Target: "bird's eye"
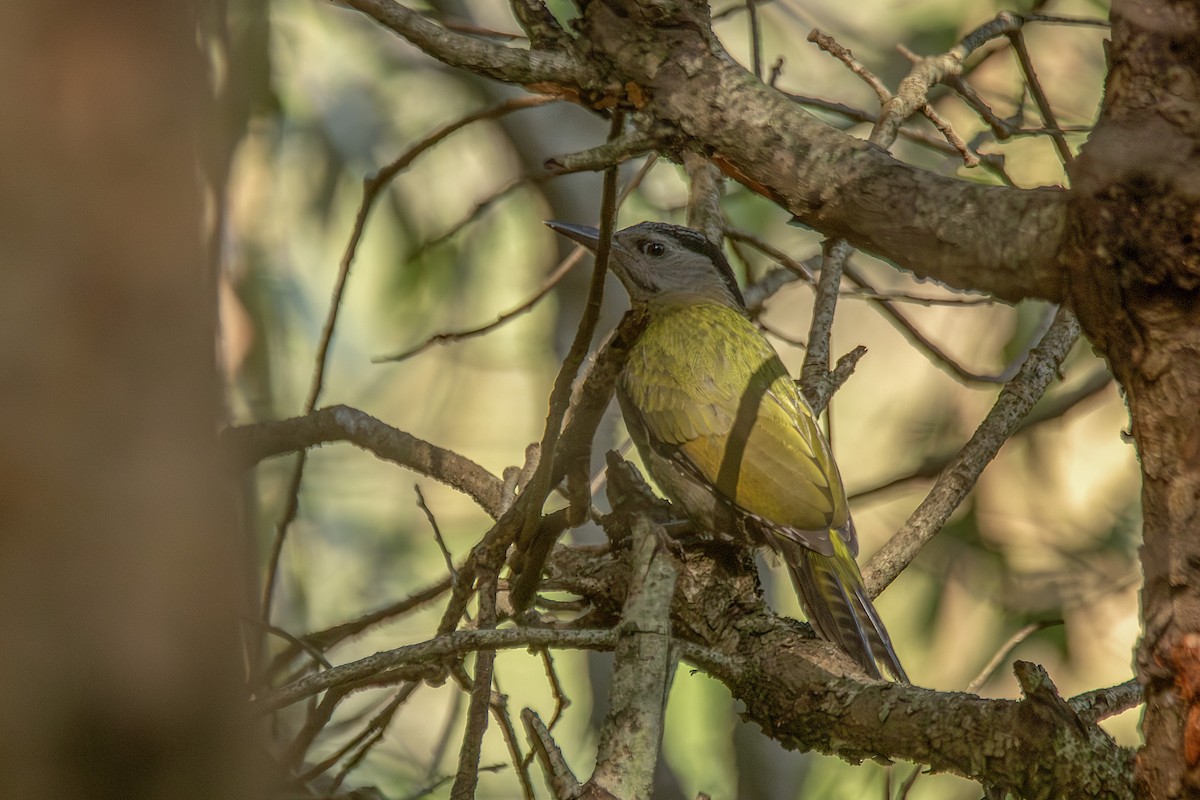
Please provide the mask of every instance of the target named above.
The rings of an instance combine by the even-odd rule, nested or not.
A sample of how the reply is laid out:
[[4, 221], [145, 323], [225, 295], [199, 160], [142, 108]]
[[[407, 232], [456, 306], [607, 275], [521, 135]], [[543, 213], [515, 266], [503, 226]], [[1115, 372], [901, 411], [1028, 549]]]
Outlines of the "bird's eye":
[[649, 257], [656, 258], [663, 256], [666, 252], [666, 248], [662, 243], [655, 241], [649, 241], [642, 243], [640, 248], [641, 252]]

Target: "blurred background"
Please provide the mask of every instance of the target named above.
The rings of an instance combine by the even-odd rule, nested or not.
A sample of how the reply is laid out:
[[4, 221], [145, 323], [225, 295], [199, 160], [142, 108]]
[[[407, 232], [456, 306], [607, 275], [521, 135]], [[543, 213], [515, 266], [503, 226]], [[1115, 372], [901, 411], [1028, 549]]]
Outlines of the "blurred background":
[[[576, 267], [531, 310], [482, 336], [429, 347], [397, 363], [379, 359], [418, 347], [435, 334], [484, 325], [531, 298], [568, 251], [541, 220], [597, 223], [601, 177], [590, 173], [549, 179], [545, 159], [594, 147], [607, 135], [608, 122], [566, 103], [553, 103], [466, 126], [420, 156], [390, 184], [376, 204], [355, 257], [330, 352], [321, 406], [344, 402], [404, 431], [469, 457], [495, 474], [524, 461], [524, 447], [540, 438], [552, 380], [580, 317], [591, 259]], [[214, 189], [209, 207], [220, 264], [220, 339], [231, 423], [287, 418], [302, 412], [334, 283], [362, 199], [362, 180], [447, 123], [521, 93], [445, 67], [356, 12], [309, 0], [216, 6], [204, 29], [223, 98], [229, 148], [210, 155]], [[1137, 631], [1139, 478], [1124, 405], [1099, 358], [1081, 341], [1026, 429], [1009, 442], [948, 526], [877, 602], [913, 682], [940, 690], [965, 690], [1014, 634], [1021, 640], [978, 687], [984, 697], [1018, 696], [1009, 665], [1015, 657], [1044, 664], [1064, 696], [1128, 680]], [[861, 344], [869, 351], [831, 405], [827, 423], [857, 521], [864, 561], [900, 526], [929, 488], [938, 462], [962, 446], [992, 405], [1007, 371], [1041, 333], [1053, 310], [1035, 301], [1014, 307], [918, 281], [862, 253], [851, 260], [872, 289], [845, 284], [833, 334], [834, 358]], [[444, 579], [448, 567], [413, 486], [418, 486], [456, 563], [491, 525], [486, 514], [457, 492], [340, 443], [310, 453], [295, 518], [282, 553], [272, 623], [297, 636], [351, 619]], [[910, 67], [897, 44], [924, 55], [940, 53], [1001, 10], [1031, 11], [1031, 5], [971, 0], [773, 1], [758, 6], [764, 71], [781, 60], [776, 83], [831, 124], [865, 138], [869, 126], [820, 102], [876, 112], [870, 87], [804, 39], [814, 27], [830, 33], [893, 89]], [[668, 713], [661, 797], [852, 798], [898, 792], [913, 770], [783, 751], [741, 720], [725, 688], [685, 667], [678, 672]], [[467, 704], [460, 690], [449, 685], [419, 687], [345, 785], [377, 785], [388, 797], [447, 795]], [[1066, 185], [1062, 162], [1048, 136], [1031, 133], [999, 141], [973, 111], [942, 87], [934, 105], [990, 164], [969, 169], [946, 151], [904, 138], [893, 151], [906, 161], [965, 180], [1033, 187]], [[1104, 28], [1031, 24], [1024, 29], [1035, 67], [1072, 148], [1082, 145], [1102, 95]], [[606, 657], [566, 651], [553, 656], [570, 704], [554, 734], [578, 775], [589, 773], [605, 688]], [[968, 80], [999, 116], [1026, 130], [1043, 128], [1010, 47], [997, 42], [973, 58]], [[801, 262], [820, 253], [820, 235], [789, 224], [789, 214], [734, 183], [721, 201], [729, 222]], [[620, 211], [619, 227], [647, 219], [683, 222], [688, 185], [681, 166], [655, 161]], [[796, 375], [809, 325], [812, 287], [797, 280], [768, 298], [759, 320]], [[266, 556], [288, 496], [291, 457], [262, 463], [244, 485], [246, 519]], [[497, 681], [514, 712], [528, 705], [549, 718], [555, 702], [539, 657], [508, 651], [497, 659]], [[335, 664], [431, 637], [443, 607], [433, 602], [333, 651]], [[521, 29], [498, 0], [449, 0], [423, 6], [438, 20], [502, 40]], [[310, 762], [335, 751], [391, 694], [377, 689], [351, 697], [312, 748]], [[493, 725], [485, 738], [480, 797], [521, 797], [505, 744]], [[752, 64], [750, 21], [744, 2], [714, 0], [715, 31], [737, 61]], [[978, 798], [979, 786], [948, 776], [922, 775], [907, 793], [912, 798]], [[742, 241], [726, 250], [747, 285], [778, 268], [777, 262]], [[764, 585], [775, 610], [801, 615], [790, 585], [776, 565], [764, 562]], [[1042, 13], [1105, 19], [1105, 3], [1067, 0], [1037, 4]], [[597, 454], [628, 441], [614, 407], [596, 442]], [[609, 282], [601, 329], [611, 329], [627, 302], [617, 282]], [[1104, 723], [1120, 743], [1137, 743], [1136, 711]], [[920, 346], [877, 302], [883, 296], [934, 348]], [[548, 3], [561, 21], [577, 13], [566, 1]], [[643, 158], [622, 168], [626, 183], [648, 166]], [[286, 742], [299, 722], [281, 718], [278, 740]], [[598, 530], [570, 531], [573, 541], [599, 541]], [[930, 124], [910, 123], [923, 139], [938, 138]]]

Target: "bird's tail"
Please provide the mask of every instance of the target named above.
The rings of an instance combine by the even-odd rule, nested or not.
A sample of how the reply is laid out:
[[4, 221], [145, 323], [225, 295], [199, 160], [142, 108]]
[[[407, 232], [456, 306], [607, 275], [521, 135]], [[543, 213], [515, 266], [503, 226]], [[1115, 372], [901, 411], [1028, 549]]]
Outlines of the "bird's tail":
[[777, 544], [787, 565], [809, 621], [819, 636], [834, 643], [861, 665], [866, 672], [876, 678], [881, 677], [880, 666], [896, 680], [905, 683], [909, 682], [896, 654], [887, 631], [867, 594], [858, 565], [844, 542], [835, 532], [831, 537], [835, 554], [827, 556], [793, 541], [779, 538]]

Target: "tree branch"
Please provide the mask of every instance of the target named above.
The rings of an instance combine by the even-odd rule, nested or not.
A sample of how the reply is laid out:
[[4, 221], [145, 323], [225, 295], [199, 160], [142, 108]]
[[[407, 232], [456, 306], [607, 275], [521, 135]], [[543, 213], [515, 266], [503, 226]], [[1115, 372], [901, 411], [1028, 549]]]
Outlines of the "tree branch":
[[529, 86], [541, 83], [552, 83], [578, 86], [585, 82], [587, 74], [578, 61], [559, 52], [513, 48], [454, 32], [440, 26], [405, 6], [391, 0], [346, 0], [347, 4], [403, 37], [429, 55], [448, 65], [458, 67], [505, 82]]
[[1020, 425], [1021, 421], [1045, 391], [1079, 334], [1079, 324], [1069, 310], [1060, 309], [1050, 328], [1013, 379], [1004, 386], [996, 403], [964, 447], [939, 476], [930, 492], [901, 528], [863, 567], [863, 576], [869, 592], [874, 597], [890, 584], [939, 530], [973, 487], [984, 469]]
[[[1133, 798], [1133, 752], [1119, 747], [1087, 717], [1088, 701], [1071, 702], [1085, 718], [1059, 709], [1050, 714], [1041, 696], [1021, 701], [984, 699], [968, 693], [937, 692], [913, 686], [868, 680], [835, 646], [813, 638], [801, 624], [766, 612], [757, 591], [756, 576], [731, 557], [718, 557], [697, 547], [682, 551], [678, 585], [672, 607], [673, 632], [685, 658], [725, 684], [746, 706], [746, 715], [787, 748], [836, 755], [851, 762], [883, 757], [908, 760], [1005, 788], [1022, 797]], [[594, 608], [615, 616], [628, 579], [626, 562], [616, 557], [597, 558], [595, 553], [560, 546], [552, 557], [549, 572], [557, 585], [586, 593]], [[723, 552], [721, 546], [711, 545], [709, 551]]]
[[231, 460], [240, 468], [246, 468], [268, 457], [303, 450], [328, 442], [347, 441], [367, 450], [382, 459], [393, 462], [440, 481], [468, 495], [495, 519], [501, 515], [504, 504], [504, 482], [468, 458], [419, 439], [386, 424], [357, 409], [342, 405], [337, 405], [318, 410], [308, 415], [275, 422], [257, 423], [229, 428], [220, 436]]

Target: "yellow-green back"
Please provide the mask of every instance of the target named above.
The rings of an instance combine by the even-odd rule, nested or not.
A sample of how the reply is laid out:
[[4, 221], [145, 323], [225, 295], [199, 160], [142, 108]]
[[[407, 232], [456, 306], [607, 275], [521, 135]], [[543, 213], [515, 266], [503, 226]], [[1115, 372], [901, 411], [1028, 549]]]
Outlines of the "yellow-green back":
[[849, 512], [838, 472], [816, 423], [778, 356], [761, 332], [740, 311], [721, 304], [703, 302], [656, 308], [645, 331], [633, 349], [619, 385], [624, 406], [637, 412], [651, 442], [672, 447], [701, 477], [742, 510], [774, 526], [826, 534], [846, 524]]

